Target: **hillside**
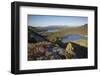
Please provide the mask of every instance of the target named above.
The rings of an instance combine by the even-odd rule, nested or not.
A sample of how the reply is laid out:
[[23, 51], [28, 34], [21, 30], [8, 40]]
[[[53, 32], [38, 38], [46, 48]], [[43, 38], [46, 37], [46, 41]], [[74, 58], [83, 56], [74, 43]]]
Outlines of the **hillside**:
[[87, 35], [88, 29], [87, 24], [84, 25], [79, 27], [74, 27], [61, 29], [58, 33], [62, 36], [65, 36], [71, 34], [76, 34], [83, 35]]
[[60, 38], [66, 36], [70, 34], [74, 34], [83, 35], [87, 35], [88, 29], [87, 24], [84, 25], [79, 27], [70, 27], [62, 28], [55, 32], [43, 32], [42, 34], [47, 36], [49, 40], [52, 40], [50, 41], [54, 40], [55, 41], [58, 36]]
[[[64, 24], [61, 28], [61, 26], [58, 27], [54, 26], [54, 29], [52, 26], [46, 27], [36, 27], [28, 26], [28, 30], [34, 31], [37, 32], [42, 35], [47, 37], [47, 39], [53, 42], [55, 42], [57, 37], [61, 38], [62, 37], [66, 36], [70, 34], [74, 34], [83, 35], [87, 35], [88, 29], [87, 24], [84, 24], [84, 25], [77, 27], [70, 27], [66, 26], [65, 28]], [[52, 32], [48, 32], [48, 28], [49, 30], [53, 29], [54, 30], [55, 29], [59, 31]], [[46, 30], [46, 28], [47, 28], [47, 29]]]
[[[87, 39], [86, 40], [85, 36], [87, 37], [87, 25], [84, 25], [80, 27], [73, 27], [59, 28], [56, 32], [54, 31], [48, 32], [48, 30], [36, 27], [34, 27], [28, 26], [28, 60], [45, 60], [60, 59], [73, 59], [86, 58], [88, 57], [87, 44]], [[63, 37], [67, 39], [64, 42], [63, 43], [61, 38]], [[52, 29], [51, 27], [50, 29]]]
[[87, 40], [81, 40], [83, 39], [74, 41], [72, 42], [75, 43], [85, 47], [88, 47], [88, 43]]

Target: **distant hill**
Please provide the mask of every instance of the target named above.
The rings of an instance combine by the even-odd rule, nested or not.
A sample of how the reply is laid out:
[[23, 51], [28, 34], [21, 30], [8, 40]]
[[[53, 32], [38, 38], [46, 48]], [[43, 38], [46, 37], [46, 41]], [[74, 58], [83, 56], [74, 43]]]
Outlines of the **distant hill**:
[[28, 26], [28, 30], [35, 31], [35, 32], [39, 32], [48, 31], [45, 29], [43, 29], [39, 27]]
[[65, 28], [59, 31], [59, 33], [61, 36], [65, 36], [71, 34], [76, 34], [83, 35], [87, 35], [88, 33], [88, 27], [86, 23], [85, 25], [77, 27]]
[[40, 27], [42, 26], [38, 27], [28, 26], [28, 29], [31, 29], [38, 32], [39, 31], [44, 31], [57, 29], [61, 32], [63, 33], [64, 32], [71, 34], [75, 33], [78, 34], [78, 33], [81, 34], [87, 34], [87, 30], [88, 28], [87, 24], [83, 24], [85, 25], [75, 27], [71, 27], [67, 25], [62, 25], [60, 26], [56, 25], [58, 26], [54, 25], [53, 25], [45, 27]]
[[[61, 26], [52, 26], [52, 25], [48, 27], [36, 27], [28, 26], [28, 30], [34, 31], [37, 32], [42, 35], [46, 36], [48, 40], [49, 39], [51, 41], [56, 41], [56, 38], [59, 37], [60, 38], [71, 34], [84, 35], [88, 35], [88, 28], [87, 24], [83, 24], [85, 25], [75, 27], [71, 27], [63, 25]], [[50, 30], [54, 29], [58, 29], [58, 31], [52, 32], [48, 32], [48, 28], [49, 30], [52, 29]]]

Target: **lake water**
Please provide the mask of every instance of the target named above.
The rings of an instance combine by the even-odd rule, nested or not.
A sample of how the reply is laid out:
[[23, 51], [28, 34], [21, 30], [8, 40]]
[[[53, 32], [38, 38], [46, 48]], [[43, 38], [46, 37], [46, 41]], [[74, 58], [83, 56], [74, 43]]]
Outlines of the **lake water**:
[[57, 29], [51, 29], [46, 32], [56, 32], [60, 30]]
[[61, 38], [62, 42], [66, 43], [65, 42], [73, 41], [81, 39], [87, 40], [87, 36], [86, 35], [84, 36], [85, 35], [81, 36], [83, 35], [71, 34], [73, 35], [68, 35]]

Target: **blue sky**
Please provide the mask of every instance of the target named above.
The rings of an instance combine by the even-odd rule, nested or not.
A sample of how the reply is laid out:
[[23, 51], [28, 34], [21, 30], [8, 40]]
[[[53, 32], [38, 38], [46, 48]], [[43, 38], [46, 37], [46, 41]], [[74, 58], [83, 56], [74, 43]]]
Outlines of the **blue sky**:
[[43, 15], [28, 15], [28, 25], [30, 26], [34, 26], [34, 27], [38, 26], [36, 27], [41, 26], [42, 27], [54, 25], [59, 26], [63, 25], [70, 26], [75, 26], [73, 27], [78, 26], [80, 26], [88, 23], [88, 17], [84, 17], [72, 16], [57, 16]]

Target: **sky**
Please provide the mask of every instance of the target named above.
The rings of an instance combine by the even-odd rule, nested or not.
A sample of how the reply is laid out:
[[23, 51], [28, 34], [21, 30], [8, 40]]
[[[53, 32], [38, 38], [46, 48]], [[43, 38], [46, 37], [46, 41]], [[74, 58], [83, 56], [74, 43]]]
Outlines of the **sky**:
[[72, 16], [57, 16], [43, 15], [28, 15], [28, 26], [39, 27], [40, 26], [41, 27], [45, 27], [53, 25], [59, 26], [63, 25], [66, 26], [71, 26], [72, 28], [72, 26], [76, 27], [77, 26], [81, 26], [88, 23], [88, 17]]

